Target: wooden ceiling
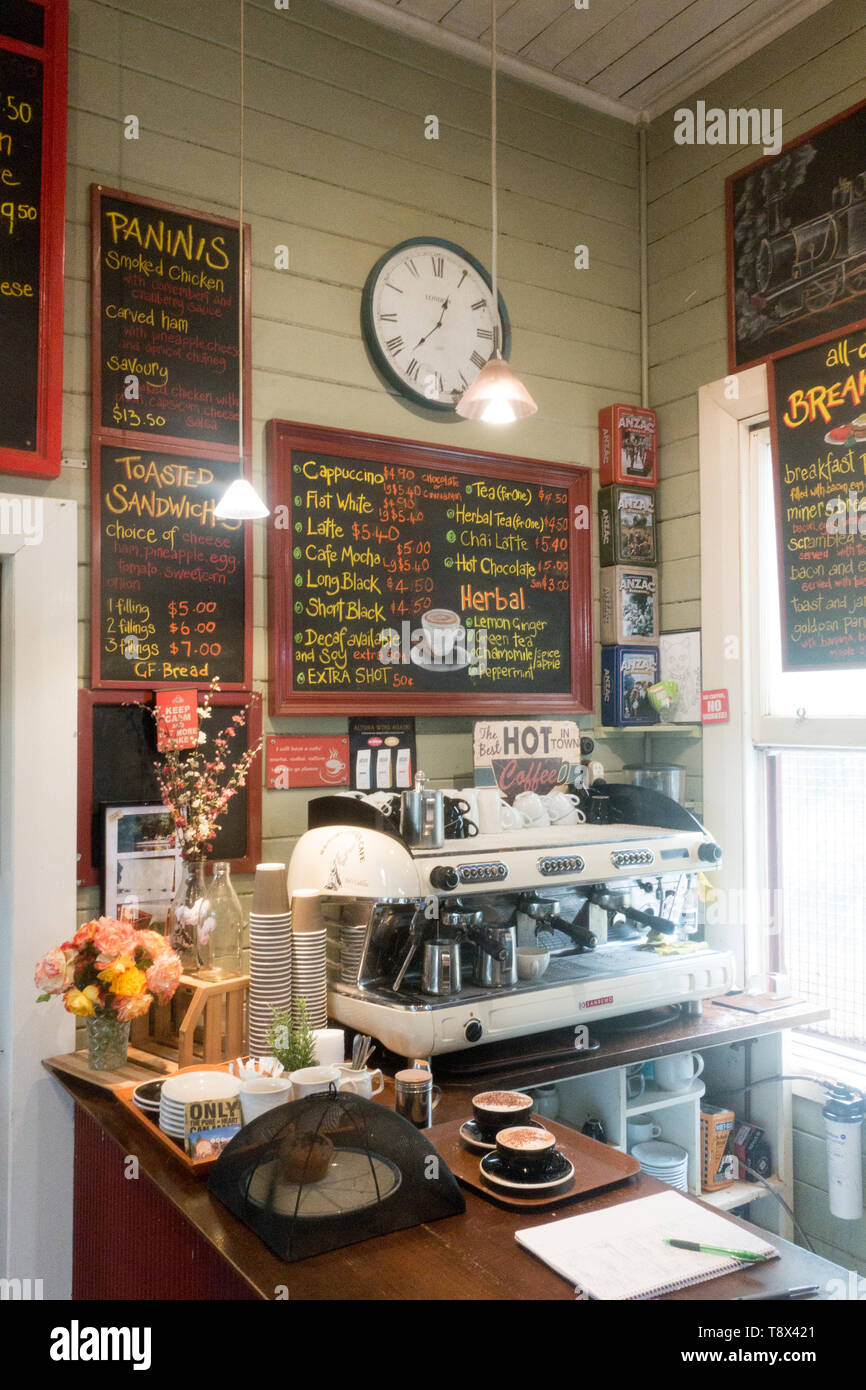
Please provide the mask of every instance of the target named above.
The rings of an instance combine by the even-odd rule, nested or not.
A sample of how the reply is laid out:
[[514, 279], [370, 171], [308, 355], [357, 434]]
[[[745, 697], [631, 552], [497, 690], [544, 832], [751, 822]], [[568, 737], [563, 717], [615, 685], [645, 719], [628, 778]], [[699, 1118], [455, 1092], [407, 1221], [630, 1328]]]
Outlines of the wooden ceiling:
[[[649, 119], [699, 91], [707, 83], [824, 6], [830, 0], [587, 0], [586, 8], [576, 8], [575, 0], [497, 0], [497, 41], [502, 71], [557, 89], [627, 120]], [[490, 44], [490, 0], [335, 0], [339, 4], [467, 57]]]

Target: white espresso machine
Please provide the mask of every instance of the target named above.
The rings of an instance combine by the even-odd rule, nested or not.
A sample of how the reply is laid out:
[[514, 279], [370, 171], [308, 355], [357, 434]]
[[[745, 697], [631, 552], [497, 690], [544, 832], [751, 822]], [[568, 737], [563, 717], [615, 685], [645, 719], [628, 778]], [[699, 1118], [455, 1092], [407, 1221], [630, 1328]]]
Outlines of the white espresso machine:
[[[320, 893], [329, 931], [329, 1013], [335, 1021], [373, 1036], [394, 1053], [411, 1058], [428, 1057], [669, 1005], [698, 1002], [727, 992], [734, 984], [734, 959], [729, 952], [684, 946], [697, 873], [718, 867], [721, 851], [698, 821], [676, 803], [644, 788], [621, 788], [624, 809], [650, 823], [581, 824], [526, 828], [445, 841], [441, 848], [410, 847], [373, 807], [350, 797], [328, 796], [310, 802], [312, 827], [300, 839], [289, 863], [288, 888]], [[550, 963], [540, 979], [517, 979], [510, 956], [520, 945], [549, 949]], [[340, 954], [347, 924], [361, 947], [347, 972]], [[453, 968], [446, 984], [427, 967], [448, 954]]]

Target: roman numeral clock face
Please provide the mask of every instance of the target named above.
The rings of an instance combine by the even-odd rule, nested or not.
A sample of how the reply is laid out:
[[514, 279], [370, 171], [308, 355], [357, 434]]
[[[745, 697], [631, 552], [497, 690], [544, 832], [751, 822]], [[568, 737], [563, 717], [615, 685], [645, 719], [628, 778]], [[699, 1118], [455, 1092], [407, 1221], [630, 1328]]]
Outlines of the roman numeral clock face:
[[[367, 279], [362, 304], [362, 327], [370, 352], [383, 375], [408, 399], [434, 410], [453, 412], [460, 398], [493, 353], [496, 317], [488, 274], [474, 258], [457, 246], [430, 238], [401, 243], [378, 262]], [[507, 357], [510, 333], [504, 303], [499, 297], [500, 350]]]

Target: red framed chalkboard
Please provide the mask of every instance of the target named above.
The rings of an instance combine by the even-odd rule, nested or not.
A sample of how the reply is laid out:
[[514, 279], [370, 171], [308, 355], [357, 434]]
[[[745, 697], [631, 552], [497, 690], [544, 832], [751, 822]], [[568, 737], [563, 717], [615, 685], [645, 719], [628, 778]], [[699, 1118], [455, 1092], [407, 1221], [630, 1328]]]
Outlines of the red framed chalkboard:
[[[93, 431], [107, 440], [147, 440], [151, 448], [168, 445], [221, 457], [239, 457], [239, 401], [243, 392], [244, 458], [249, 457], [251, 441], [250, 227], [245, 223], [240, 237], [238, 222], [94, 184], [91, 188], [92, 259], [91, 338], [91, 390]], [[240, 377], [241, 340], [243, 344], [243, 382]]]
[[[131, 689], [106, 691], [78, 691], [78, 775], [77, 886], [98, 885], [102, 874], [101, 811], [106, 803], [161, 802], [152, 761], [157, 758], [155, 726], [141, 704], [153, 704], [154, 690]], [[248, 781], [229, 804], [211, 859], [229, 859], [233, 873], [253, 873], [261, 857], [262, 753], [252, 766]], [[249, 692], [229, 694], [222, 691], [212, 696], [214, 730], [223, 726], [218, 722], [223, 711], [225, 720], [248, 704], [247, 721], [241, 733], [239, 753], [258, 742], [262, 731], [261, 701], [250, 703]]]
[[275, 715], [395, 712], [438, 714], [590, 713], [592, 706], [590, 471], [584, 468], [273, 420], [268, 429], [270, 508], [269, 528], [270, 710]]
[[3, 329], [0, 339], [0, 379], [3, 383], [3, 405], [0, 411], [0, 473], [56, 478], [61, 466], [64, 235], [66, 140], [67, 0], [5, 0], [0, 13], [0, 299]]

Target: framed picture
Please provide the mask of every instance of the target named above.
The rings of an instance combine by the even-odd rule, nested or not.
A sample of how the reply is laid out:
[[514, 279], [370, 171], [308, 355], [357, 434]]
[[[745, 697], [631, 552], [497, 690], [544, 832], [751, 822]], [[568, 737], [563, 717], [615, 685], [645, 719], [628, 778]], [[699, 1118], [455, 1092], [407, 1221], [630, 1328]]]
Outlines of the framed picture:
[[[105, 807], [141, 805], [158, 806], [160, 794], [154, 764], [158, 757], [155, 727], [148, 711], [141, 704], [153, 693], [131, 689], [106, 691], [79, 690], [78, 765], [78, 847], [77, 886], [100, 884], [105, 862], [103, 839]], [[228, 804], [211, 858], [229, 860], [233, 873], [252, 873], [261, 857], [261, 812], [262, 768], [257, 759], [246, 784]], [[213, 696], [212, 732], [223, 730], [250, 700], [249, 692], [221, 692]], [[237, 755], [261, 736], [261, 702], [251, 704], [246, 723], [237, 740]]]
[[117, 919], [123, 910], [137, 928], [165, 931], [167, 913], [174, 888], [180, 849], [173, 845], [173, 821], [163, 804], [138, 804], [104, 806], [103, 813], [104, 876], [104, 911], [107, 916]]
[[866, 105], [865, 101], [784, 146], [780, 153], [760, 160], [728, 178], [726, 185], [729, 368], [732, 372], [750, 366], [773, 354], [849, 327], [866, 313]]

